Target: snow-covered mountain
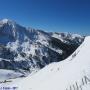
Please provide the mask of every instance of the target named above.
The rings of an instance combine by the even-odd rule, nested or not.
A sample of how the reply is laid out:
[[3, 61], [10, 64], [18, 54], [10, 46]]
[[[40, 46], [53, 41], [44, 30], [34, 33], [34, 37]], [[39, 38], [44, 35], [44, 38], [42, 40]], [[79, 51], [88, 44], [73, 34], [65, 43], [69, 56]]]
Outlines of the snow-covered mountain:
[[[51, 64], [47, 66], [31, 77], [29, 77], [29, 76], [22, 81], [22, 84], [20, 81], [20, 88], [17, 90], [90, 90], [90, 49], [89, 51], [90, 47], [90, 36], [89, 36], [85, 38], [85, 40], [81, 46], [69, 57], [65, 60], [60, 62]], [[21, 85], [24, 85], [22, 88]], [[26, 83], [28, 84], [25, 84]]]
[[31, 28], [27, 28], [22, 26], [18, 24], [14, 21], [6, 19], [4, 19], [0, 21], [0, 69], [5, 69], [17, 71], [20, 73], [24, 74], [28, 72], [31, 73], [32, 71], [36, 71], [53, 62], [56, 62], [64, 60], [66, 58], [74, 52], [79, 45], [83, 42], [84, 38], [84, 37], [79, 35], [66, 33], [59, 33], [45, 32], [41, 30], [36, 30]]
[[12, 79], [10, 80], [11, 82], [4, 83], [0, 85], [2, 87], [11, 87], [9, 88], [16, 87], [17, 89], [18, 90], [90, 90], [90, 49], [89, 51], [90, 47], [90, 36], [89, 36], [87, 37], [86, 37], [84, 41], [75, 52], [66, 59], [62, 61], [58, 62], [55, 62], [49, 65], [48, 65], [39, 71], [35, 74], [33, 75], [29, 75], [28, 77], [21, 79], [23, 80], [15, 79], [17, 80]]
[[29, 76], [21, 81], [18, 87], [21, 87], [17, 90], [90, 90], [90, 49], [89, 51], [90, 47], [90, 36], [89, 36], [85, 38], [85, 40], [77, 50], [69, 57], [65, 60], [60, 62], [54, 63], [51, 64], [47, 66], [34, 75], [30, 77], [31, 76]]

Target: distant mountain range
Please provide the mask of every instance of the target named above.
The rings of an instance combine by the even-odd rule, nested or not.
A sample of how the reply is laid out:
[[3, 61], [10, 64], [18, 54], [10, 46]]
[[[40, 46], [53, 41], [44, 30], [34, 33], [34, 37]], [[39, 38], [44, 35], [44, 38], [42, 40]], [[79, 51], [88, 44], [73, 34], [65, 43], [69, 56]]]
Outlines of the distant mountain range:
[[47, 32], [40, 30], [36, 30], [31, 28], [27, 28], [22, 26], [18, 24], [14, 21], [6, 19], [4, 19], [0, 21], [0, 69], [9, 70], [13, 70], [13, 71], [21, 73], [23, 75], [27, 75], [27, 74], [38, 70], [53, 62], [57, 62], [61, 61], [65, 59], [73, 53], [79, 46], [84, 40], [85, 37], [77, 34], [64, 33], [54, 32]]

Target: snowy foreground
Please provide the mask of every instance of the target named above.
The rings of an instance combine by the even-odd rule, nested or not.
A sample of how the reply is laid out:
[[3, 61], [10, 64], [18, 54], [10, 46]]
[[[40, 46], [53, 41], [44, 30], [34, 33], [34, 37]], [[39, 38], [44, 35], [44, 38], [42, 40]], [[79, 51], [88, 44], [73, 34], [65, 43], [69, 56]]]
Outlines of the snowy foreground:
[[17, 79], [11, 79], [11, 82], [4, 83], [0, 84], [1, 85], [0, 87], [17, 87], [16, 90], [90, 90], [90, 36], [88, 36], [82, 44], [70, 57], [63, 61], [57, 63], [53, 63], [47, 66], [35, 74], [33, 75], [28, 76], [28, 77], [20, 79], [21, 78]]

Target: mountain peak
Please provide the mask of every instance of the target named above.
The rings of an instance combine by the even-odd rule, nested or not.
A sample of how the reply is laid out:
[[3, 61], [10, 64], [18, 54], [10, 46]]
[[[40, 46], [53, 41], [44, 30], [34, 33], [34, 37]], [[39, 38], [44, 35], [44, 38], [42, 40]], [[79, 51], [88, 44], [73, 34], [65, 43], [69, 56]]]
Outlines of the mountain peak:
[[2, 19], [0, 22], [0, 23], [4, 24], [8, 24], [6, 23], [11, 24], [16, 24], [16, 22], [12, 20], [5, 18], [6, 19]]
[[1, 21], [4, 23], [6, 23], [11, 20], [8, 19], [6, 18]]

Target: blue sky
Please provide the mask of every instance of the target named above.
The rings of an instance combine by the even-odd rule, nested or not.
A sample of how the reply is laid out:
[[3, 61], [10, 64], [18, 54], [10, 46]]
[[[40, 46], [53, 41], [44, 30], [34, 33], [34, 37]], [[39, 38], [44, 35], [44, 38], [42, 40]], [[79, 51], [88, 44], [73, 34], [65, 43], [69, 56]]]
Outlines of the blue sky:
[[6, 18], [12, 19], [21, 24], [21, 25], [28, 26], [32, 27], [38, 29], [36, 28], [48, 31], [61, 32], [69, 32], [73, 33], [88, 34], [89, 36], [90, 32], [90, 0], [0, 0], [0, 17], [1, 19]]

